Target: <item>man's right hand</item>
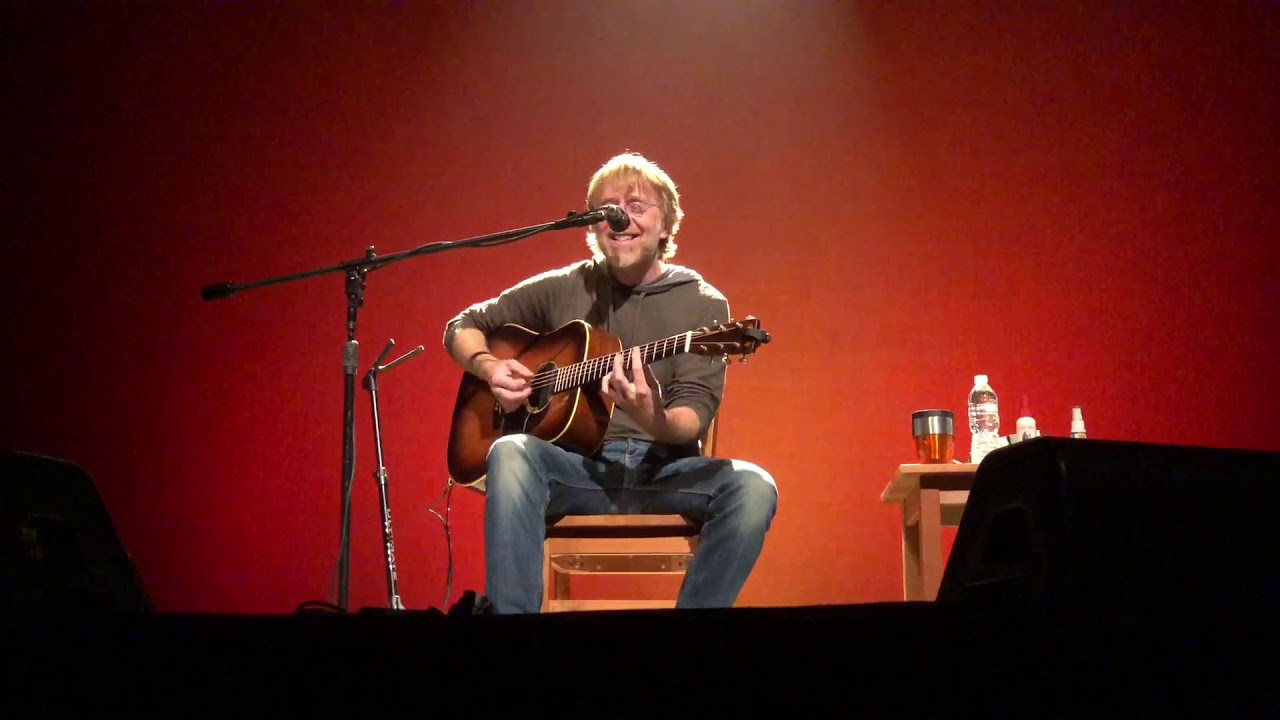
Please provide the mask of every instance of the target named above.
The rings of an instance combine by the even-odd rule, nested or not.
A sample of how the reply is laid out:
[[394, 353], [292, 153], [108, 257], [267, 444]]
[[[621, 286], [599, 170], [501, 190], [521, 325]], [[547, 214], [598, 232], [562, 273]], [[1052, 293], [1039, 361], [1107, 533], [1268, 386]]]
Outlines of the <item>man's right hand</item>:
[[499, 404], [505, 412], [511, 412], [520, 406], [531, 393], [532, 387], [530, 382], [535, 375], [515, 359], [494, 359], [483, 364], [478, 370], [482, 379], [486, 380]]

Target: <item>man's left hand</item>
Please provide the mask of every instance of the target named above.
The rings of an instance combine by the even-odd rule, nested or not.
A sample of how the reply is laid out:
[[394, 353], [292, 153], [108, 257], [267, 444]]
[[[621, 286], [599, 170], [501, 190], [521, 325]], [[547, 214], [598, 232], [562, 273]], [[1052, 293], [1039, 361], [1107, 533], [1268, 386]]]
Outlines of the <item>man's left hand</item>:
[[665, 412], [658, 389], [658, 384], [650, 369], [642, 363], [639, 348], [632, 348], [630, 358], [630, 373], [623, 368], [622, 353], [614, 354], [613, 371], [602, 379], [601, 394], [634, 420], [643, 428], [655, 437], [660, 434], [665, 425]]

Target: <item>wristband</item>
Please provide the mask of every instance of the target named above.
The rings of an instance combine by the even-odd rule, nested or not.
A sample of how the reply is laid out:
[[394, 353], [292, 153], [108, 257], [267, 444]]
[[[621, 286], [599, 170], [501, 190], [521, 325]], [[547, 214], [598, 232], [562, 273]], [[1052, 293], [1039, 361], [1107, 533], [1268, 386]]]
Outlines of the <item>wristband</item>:
[[483, 350], [472, 354], [468, 359], [468, 365], [478, 370], [476, 362], [480, 357], [487, 355], [492, 356], [496, 362], [497, 358], [489, 351]]

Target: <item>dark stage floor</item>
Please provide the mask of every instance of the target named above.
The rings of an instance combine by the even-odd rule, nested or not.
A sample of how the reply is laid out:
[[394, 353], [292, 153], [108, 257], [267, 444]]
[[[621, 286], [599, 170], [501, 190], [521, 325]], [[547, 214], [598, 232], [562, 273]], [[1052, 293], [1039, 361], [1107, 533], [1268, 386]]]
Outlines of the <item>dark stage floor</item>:
[[1280, 621], [1223, 617], [1166, 619], [1051, 617], [1028, 612], [971, 611], [927, 602], [695, 611], [620, 611], [513, 617], [476, 616], [433, 611], [312, 612], [279, 616], [153, 614], [129, 616], [9, 617], [4, 629], [6, 717], [122, 716], [217, 717], [527, 716], [544, 711], [554, 716], [607, 717], [725, 716], [750, 710], [797, 715], [900, 717], [972, 710], [987, 716], [1146, 716], [1176, 712], [1229, 716], [1273, 714], [1278, 698], [1273, 680]]

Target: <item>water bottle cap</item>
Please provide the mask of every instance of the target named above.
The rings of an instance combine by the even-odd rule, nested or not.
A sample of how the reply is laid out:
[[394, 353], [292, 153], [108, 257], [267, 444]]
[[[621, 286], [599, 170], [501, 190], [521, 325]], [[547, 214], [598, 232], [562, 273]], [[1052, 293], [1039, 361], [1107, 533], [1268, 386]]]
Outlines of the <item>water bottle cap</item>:
[[1072, 408], [1072, 418], [1071, 418], [1073, 422], [1078, 421], [1083, 422], [1082, 411], [1081, 407], [1077, 406]]
[[983, 385], [988, 383], [988, 376], [984, 374], [979, 374], [974, 376], [974, 385]]

